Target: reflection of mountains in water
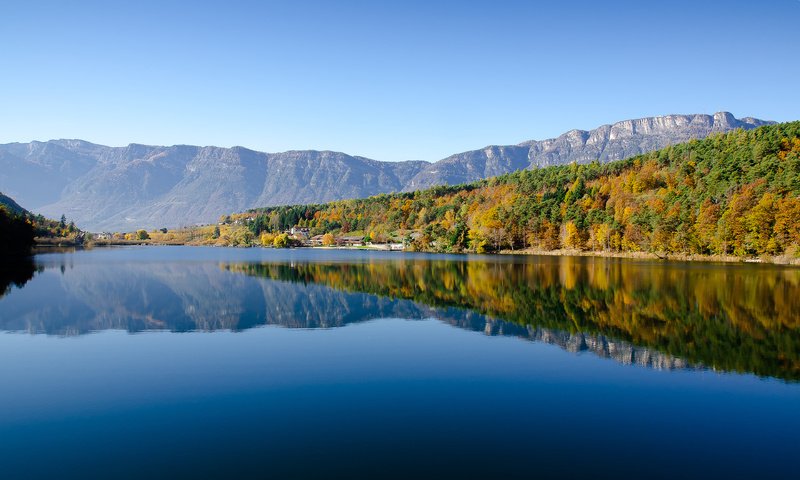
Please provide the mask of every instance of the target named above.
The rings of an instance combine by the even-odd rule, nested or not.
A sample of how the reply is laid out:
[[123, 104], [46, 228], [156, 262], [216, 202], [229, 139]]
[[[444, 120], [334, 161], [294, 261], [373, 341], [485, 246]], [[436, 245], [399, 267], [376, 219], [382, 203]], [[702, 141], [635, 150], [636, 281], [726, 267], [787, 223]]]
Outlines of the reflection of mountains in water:
[[[121, 265], [81, 264], [49, 269], [40, 275], [35, 283], [3, 301], [0, 330], [57, 335], [76, 335], [110, 329], [137, 332], [149, 330], [190, 331], [240, 330], [267, 325], [295, 328], [333, 328], [380, 318], [402, 318], [412, 320], [434, 318], [456, 327], [492, 335], [514, 336], [558, 346], [570, 352], [588, 352], [623, 363], [659, 369], [692, 368], [689, 363], [660, 352], [603, 336], [518, 325], [491, 318], [469, 309], [431, 306], [409, 300], [358, 292], [347, 292], [325, 285], [299, 281], [293, 277], [259, 280], [225, 270], [239, 270], [241, 266], [201, 264], [127, 264]], [[280, 272], [290, 272], [292, 267], [281, 265]]]
[[[135, 332], [148, 330], [191, 331], [240, 330], [263, 325], [279, 325], [294, 328], [328, 328], [385, 316], [421, 318], [412, 302], [399, 302], [364, 294], [345, 294], [320, 285], [303, 285], [274, 281], [259, 281], [246, 276], [223, 271], [213, 263], [197, 264], [145, 264], [103, 265], [81, 264], [69, 267], [60, 275], [56, 269], [49, 269], [37, 277], [37, 282], [4, 301], [0, 328], [7, 331], [20, 331], [58, 335], [72, 335], [110, 329], [119, 329]], [[38, 301], [24, 301], [26, 292]]]
[[534, 341], [558, 346], [563, 349], [573, 353], [590, 352], [602, 358], [609, 358], [626, 365], [636, 365], [660, 370], [689, 369], [702, 368], [698, 365], [693, 365], [683, 360], [646, 347], [638, 347], [628, 342], [614, 340], [601, 335], [592, 335], [584, 333], [573, 333], [529, 326], [525, 328], [521, 327], [501, 321], [493, 320], [486, 320], [484, 331], [488, 334], [499, 334], [519, 336]]

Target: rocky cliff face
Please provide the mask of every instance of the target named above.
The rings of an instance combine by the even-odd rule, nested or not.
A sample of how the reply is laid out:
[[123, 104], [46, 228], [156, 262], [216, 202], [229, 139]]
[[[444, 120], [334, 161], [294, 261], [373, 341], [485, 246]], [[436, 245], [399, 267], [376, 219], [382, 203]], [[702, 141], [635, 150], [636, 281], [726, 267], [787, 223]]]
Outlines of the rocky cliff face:
[[215, 221], [220, 215], [256, 207], [323, 202], [400, 191], [411, 191], [436, 185], [465, 183], [522, 169], [577, 162], [612, 161], [684, 141], [738, 128], [750, 129], [770, 122], [749, 118], [737, 119], [727, 112], [713, 115], [673, 115], [625, 121], [588, 131], [573, 130], [555, 139], [527, 142], [512, 146], [493, 146], [452, 156], [437, 162], [382, 162], [336, 152], [321, 151], [292, 151], [280, 153], [262, 153], [240, 147], [228, 148], [187, 146], [160, 147], [132, 144], [126, 147], [108, 147], [77, 140], [60, 140], [0, 145], [0, 189], [34, 212], [57, 218], [64, 214], [84, 229], [121, 231], [142, 228], [175, 227]]
[[752, 118], [736, 119], [731, 113], [722, 112], [712, 115], [672, 115], [623, 121], [610, 125], [605, 125], [590, 131], [572, 130], [556, 138], [540, 141], [528, 141], [515, 146], [491, 146], [483, 149], [457, 154], [430, 165], [418, 173], [404, 189], [409, 190], [421, 189], [440, 184], [456, 184], [469, 182], [522, 169], [577, 163], [589, 163], [596, 160], [604, 163], [660, 149], [672, 144], [703, 138], [713, 133], [724, 132], [739, 128], [750, 129], [772, 123]]

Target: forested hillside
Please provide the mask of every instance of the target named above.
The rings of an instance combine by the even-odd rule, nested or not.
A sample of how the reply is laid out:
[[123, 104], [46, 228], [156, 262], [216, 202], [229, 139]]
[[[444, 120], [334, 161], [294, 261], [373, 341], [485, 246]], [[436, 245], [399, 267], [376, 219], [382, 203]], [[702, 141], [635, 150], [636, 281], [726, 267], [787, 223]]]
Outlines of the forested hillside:
[[284, 230], [294, 225], [309, 226], [312, 234], [331, 233], [340, 235], [356, 232], [376, 241], [392, 238], [405, 240], [415, 249], [437, 251], [491, 251], [527, 248], [550, 250], [562, 248], [622, 252], [655, 252], [745, 256], [795, 254], [800, 246], [800, 121], [748, 130], [738, 130], [678, 145], [618, 162], [560, 166], [527, 170], [469, 184], [320, 204], [259, 209], [232, 217], [245, 223], [254, 235]]
[[48, 219], [41, 215], [35, 215], [24, 208], [11, 198], [0, 193], [0, 254], [9, 254], [28, 253], [34, 242], [34, 238], [45, 239], [49, 241], [64, 241], [82, 243], [84, 235], [82, 231], [75, 226], [74, 222], [68, 222], [64, 216], [59, 221]]

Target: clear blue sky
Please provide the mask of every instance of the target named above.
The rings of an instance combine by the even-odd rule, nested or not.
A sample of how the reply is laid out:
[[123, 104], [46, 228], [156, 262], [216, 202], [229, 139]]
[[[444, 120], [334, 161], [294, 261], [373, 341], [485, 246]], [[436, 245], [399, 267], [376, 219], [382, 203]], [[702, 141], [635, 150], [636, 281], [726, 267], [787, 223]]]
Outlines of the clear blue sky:
[[0, 143], [58, 138], [78, 138], [109, 145], [134, 143], [161, 144], [240, 145], [259, 150], [330, 149], [385, 160], [419, 159], [436, 160], [450, 154], [491, 144], [509, 144], [555, 136], [573, 128], [588, 129], [623, 119], [674, 113], [712, 113], [719, 110], [781, 121], [800, 119], [800, 0], [729, 1], [461, 2], [410, 1], [382, 2], [206, 2], [195, 6], [179, 1], [42, 2], [6, 0], [0, 14]]

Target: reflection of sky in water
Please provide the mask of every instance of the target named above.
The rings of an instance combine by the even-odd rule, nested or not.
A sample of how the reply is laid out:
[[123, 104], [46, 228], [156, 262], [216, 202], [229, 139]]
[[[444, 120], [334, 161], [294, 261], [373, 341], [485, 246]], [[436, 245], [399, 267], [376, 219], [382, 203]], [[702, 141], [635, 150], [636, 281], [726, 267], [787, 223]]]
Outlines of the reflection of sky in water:
[[596, 467], [646, 469], [654, 461], [676, 474], [689, 467], [698, 473], [785, 473], [795, 452], [800, 394], [797, 385], [708, 372], [662, 372], [628, 367], [590, 356], [574, 356], [555, 347], [454, 329], [435, 320], [415, 321], [384, 319], [335, 329], [307, 330], [268, 327], [236, 333], [141, 333], [108, 332], [69, 338], [0, 334], [0, 375], [5, 389], [0, 405], [0, 447], [7, 469], [32, 468], [34, 472], [61, 473], [90, 464], [106, 472], [132, 477], [160, 471], [158, 466], [180, 467], [190, 474], [275, 472], [279, 474], [367, 473], [377, 465], [399, 463], [393, 473], [411, 474], [421, 468], [456, 474], [491, 473], [500, 461], [508, 474], [530, 472], [532, 460], [539, 471], [559, 471], [562, 462], [579, 454], [583, 461], [572, 466], [571, 472], [589, 475]]
[[[798, 444], [800, 384], [707, 370], [658, 371], [628, 366], [590, 354], [576, 355], [546, 343], [521, 341], [514, 336], [531, 337], [525, 326], [488, 322], [513, 336], [485, 336], [486, 317], [470, 311], [340, 289], [358, 283], [338, 270], [309, 270], [321, 283], [307, 282], [298, 277], [274, 279], [228, 271], [231, 262], [274, 262], [283, 254], [298, 262], [325, 257], [328, 262], [365, 261], [359, 252], [328, 252], [207, 249], [130, 249], [37, 257], [46, 270], [0, 300], [0, 327], [70, 335], [96, 329], [163, 328], [175, 330], [236, 327], [244, 331], [127, 333], [116, 329], [75, 336], [0, 334], [0, 460], [8, 477], [78, 477], [88, 470], [100, 477], [250, 476], [301, 477], [422, 477], [643, 476], [662, 470], [666, 476], [791, 476]], [[266, 322], [287, 326], [342, 326], [324, 329], [252, 327]], [[559, 259], [543, 259], [548, 265], [561, 266]]]

